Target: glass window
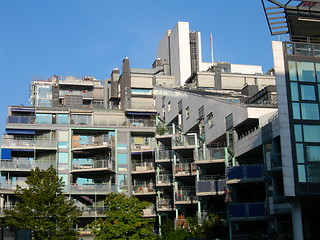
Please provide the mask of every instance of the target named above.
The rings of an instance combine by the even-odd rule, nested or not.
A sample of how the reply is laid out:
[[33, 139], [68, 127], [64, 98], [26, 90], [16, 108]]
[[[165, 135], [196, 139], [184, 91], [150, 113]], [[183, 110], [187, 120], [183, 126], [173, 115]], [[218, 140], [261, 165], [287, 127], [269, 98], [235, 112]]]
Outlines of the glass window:
[[59, 131], [59, 140], [62, 141], [68, 141], [69, 135], [68, 131]]
[[307, 174], [308, 182], [320, 182], [320, 165], [318, 164], [308, 164], [307, 167]]
[[189, 107], [190, 106], [186, 107], [185, 114], [186, 112], [186, 119], [188, 119], [190, 115], [190, 112]]
[[59, 152], [58, 156], [59, 158], [59, 163], [68, 163], [68, 153], [63, 152]]
[[300, 108], [300, 104], [298, 103], [292, 103], [293, 113], [293, 118], [296, 119], [301, 119]]
[[314, 162], [320, 162], [320, 146], [306, 146], [307, 161]]
[[62, 180], [66, 186], [67, 185], [69, 184], [69, 179], [67, 174], [59, 174], [59, 178], [62, 178]]
[[60, 124], [68, 124], [69, 120], [68, 122], [68, 114], [58, 114], [58, 116], [57, 123]]
[[119, 143], [117, 147], [118, 150], [127, 150], [128, 148], [128, 144], [123, 144]]
[[298, 176], [299, 182], [306, 182], [305, 166], [303, 165], [298, 165]]
[[[320, 84], [320, 63], [316, 63], [316, 72], [317, 80]], [[320, 49], [320, 44], [319, 47]]]
[[299, 101], [298, 85], [296, 82], [292, 82], [290, 83], [291, 89], [291, 95], [292, 101]]
[[297, 62], [298, 72], [298, 77], [299, 81], [302, 81], [315, 82], [315, 74], [314, 63], [312, 62]]
[[39, 124], [52, 124], [52, 114], [36, 114], [36, 123]]
[[318, 104], [306, 103], [301, 103], [301, 105], [302, 119], [313, 120], [318, 120], [319, 118], [319, 113]]
[[118, 154], [118, 164], [127, 164], [127, 154]]
[[302, 136], [302, 130], [301, 125], [294, 125], [295, 136], [295, 140], [298, 142], [302, 142], [303, 141]]
[[118, 177], [118, 185], [128, 185], [128, 180], [127, 182], [128, 175], [124, 174], [119, 174]]
[[297, 161], [298, 163], [302, 163], [306, 162], [304, 160], [304, 153], [303, 144], [296, 144], [296, 149]]
[[289, 72], [289, 76], [291, 81], [297, 81], [296, 65], [294, 61], [290, 61], [288, 62]]
[[58, 145], [59, 148], [68, 148], [68, 142], [59, 142]]
[[300, 86], [301, 90], [301, 94], [302, 100], [316, 100], [315, 89], [313, 85], [302, 85]]
[[320, 142], [320, 126], [318, 125], [304, 125], [303, 127], [304, 137], [304, 141], [307, 142]]

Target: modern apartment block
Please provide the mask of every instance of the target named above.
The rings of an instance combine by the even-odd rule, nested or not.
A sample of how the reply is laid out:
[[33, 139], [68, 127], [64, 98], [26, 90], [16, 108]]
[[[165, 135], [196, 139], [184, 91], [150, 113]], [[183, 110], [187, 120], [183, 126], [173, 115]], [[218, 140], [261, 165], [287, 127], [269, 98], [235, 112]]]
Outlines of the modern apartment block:
[[[105, 194], [109, 192], [122, 192], [150, 202], [151, 206], [144, 211], [144, 216], [155, 218], [155, 232], [161, 234], [162, 223], [167, 219], [174, 220], [175, 226], [187, 227], [187, 217], [196, 217], [200, 224], [211, 213], [219, 215], [226, 231], [224, 237], [231, 239], [313, 239], [319, 233], [313, 220], [320, 210], [315, 206], [318, 199], [319, 119], [319, 56], [320, 48], [316, 41], [317, 32], [306, 31], [307, 38], [295, 38], [286, 43], [274, 42], [275, 71], [263, 74], [261, 66], [234, 64], [223, 62], [206, 64], [202, 62], [200, 33], [190, 31], [188, 23], [180, 22], [160, 41], [157, 58], [150, 69], [131, 68], [129, 59], [125, 58], [120, 69], [113, 69], [110, 78], [102, 82], [92, 77], [70, 77], [35, 78], [31, 84], [30, 106], [10, 106], [7, 117], [6, 132], [2, 137], [1, 156], [0, 210], [11, 208], [16, 202], [14, 191], [17, 185], [25, 186], [24, 182], [31, 169], [38, 167], [45, 170], [52, 164], [65, 182], [65, 192], [83, 212], [77, 227], [87, 240], [92, 238], [85, 228], [94, 218], [103, 217]], [[296, 1], [298, 9], [320, 10], [316, 2]], [[273, 6], [267, 7], [264, 0], [266, 11], [278, 8], [288, 8], [275, 1], [268, 1]], [[302, 36], [299, 30], [290, 25], [289, 29]], [[293, 13], [292, 22], [298, 21]]]
[[289, 40], [284, 42], [276, 41], [272, 42], [279, 107], [279, 111], [283, 175], [284, 196], [290, 200], [292, 208], [292, 219], [294, 239], [319, 239], [320, 232], [315, 221], [320, 213], [320, 209], [318, 205], [320, 190], [320, 170], [319, 166], [320, 144], [319, 98], [320, 68], [320, 1], [262, 1], [271, 33], [273, 35], [288, 34]]

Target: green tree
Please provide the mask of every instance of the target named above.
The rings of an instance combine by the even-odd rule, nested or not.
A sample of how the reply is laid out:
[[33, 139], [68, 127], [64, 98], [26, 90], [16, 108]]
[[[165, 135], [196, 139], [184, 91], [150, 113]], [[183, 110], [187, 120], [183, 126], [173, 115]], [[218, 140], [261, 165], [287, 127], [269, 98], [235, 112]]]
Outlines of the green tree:
[[5, 213], [6, 224], [18, 228], [31, 230], [33, 239], [38, 240], [67, 240], [77, 239], [77, 232], [72, 228], [77, 221], [80, 214], [79, 210], [74, 205], [72, 201], [62, 192], [64, 184], [61, 178], [59, 179], [54, 168], [52, 166], [46, 170], [40, 170], [37, 168], [31, 171], [31, 175], [27, 177], [26, 183], [29, 187], [25, 188], [17, 187], [16, 195], [19, 200], [16, 204], [13, 210], [6, 210]]
[[130, 197], [124, 194], [116, 193], [110, 193], [106, 195], [105, 203], [108, 209], [106, 213], [106, 218], [102, 219], [102, 218], [94, 220], [91, 224], [87, 225], [91, 228], [96, 240], [139, 240], [137, 239], [151, 240], [155, 239], [155, 235], [153, 233], [153, 219], [143, 218], [143, 210], [151, 204], [145, 201], [140, 201], [135, 197], [132, 196]]

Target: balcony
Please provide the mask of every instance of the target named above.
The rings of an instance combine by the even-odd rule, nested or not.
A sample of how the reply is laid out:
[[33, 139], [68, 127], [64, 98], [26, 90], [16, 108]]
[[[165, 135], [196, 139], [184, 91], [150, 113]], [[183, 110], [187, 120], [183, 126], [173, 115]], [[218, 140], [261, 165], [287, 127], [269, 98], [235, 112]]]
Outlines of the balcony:
[[152, 162], [144, 162], [140, 163], [133, 163], [132, 166], [131, 173], [134, 174], [142, 174], [153, 173], [155, 172], [154, 163]]
[[171, 138], [174, 133], [173, 133], [174, 131], [172, 130], [174, 130], [172, 126], [166, 126], [162, 124], [160, 124], [156, 126], [156, 138]]
[[157, 211], [173, 211], [174, 209], [173, 204], [173, 200], [171, 198], [167, 197], [157, 197]]
[[82, 184], [80, 185], [76, 184], [70, 185], [66, 185], [64, 188], [64, 192], [66, 192], [72, 194], [104, 194], [112, 192], [116, 192], [116, 187], [115, 185], [99, 183], [94, 183], [90, 184]]
[[31, 171], [31, 169], [34, 169], [38, 167], [41, 170], [45, 170], [49, 168], [51, 166], [56, 167], [56, 161], [47, 160], [37, 160], [19, 159], [14, 159], [10, 160], [1, 160], [1, 167], [0, 165], [1, 171], [17, 171], [15, 172], [24, 171]]
[[77, 208], [81, 211], [82, 215], [79, 217], [105, 217], [105, 212], [108, 210], [107, 207], [97, 207], [89, 206], [86, 206], [82, 207]]
[[155, 120], [151, 119], [128, 119], [128, 123], [126, 123], [130, 126], [135, 127], [155, 127], [155, 124], [156, 126]]
[[196, 149], [194, 153], [194, 158], [197, 164], [203, 164], [220, 163], [224, 163], [225, 161], [225, 148], [223, 147], [219, 147], [221, 148], [208, 148], [204, 150], [205, 149]]
[[143, 210], [143, 217], [156, 217], [156, 214], [155, 207], [156, 206], [152, 205], [147, 208]]
[[223, 178], [220, 179], [213, 176], [212, 177], [208, 176], [207, 175], [204, 179], [196, 182], [196, 195], [199, 196], [206, 196], [217, 195], [221, 195], [225, 194], [226, 180]]
[[262, 219], [266, 218], [266, 204], [263, 202], [256, 202], [252, 203], [230, 203], [228, 204], [229, 216], [231, 219], [246, 219], [250, 218], [253, 219], [257, 219], [262, 218]]
[[98, 160], [84, 161], [80, 160], [76, 161], [74, 160], [72, 164], [72, 173], [90, 172], [109, 171], [114, 171], [115, 164], [113, 159], [105, 159], [103, 160]]
[[254, 165], [245, 165], [230, 167], [227, 170], [227, 184], [229, 184], [245, 182], [262, 181], [264, 180], [264, 169], [262, 164], [256, 164]]
[[155, 190], [155, 186], [154, 183], [147, 183], [149, 184], [134, 185], [132, 186], [133, 190], [133, 195], [137, 196], [142, 195], [152, 195], [156, 194]]
[[270, 169], [269, 167], [268, 165], [268, 170], [271, 171], [277, 171], [282, 169], [282, 162], [281, 153], [274, 153], [270, 155]]
[[35, 150], [33, 149], [52, 150], [56, 150], [57, 148], [57, 141], [51, 140], [40, 139], [26, 138], [8, 138], [4, 137], [2, 140], [2, 148], [16, 149]]
[[29, 186], [25, 183], [26, 182], [21, 180], [16, 181], [12, 181], [10, 180], [8, 181], [1, 181], [0, 184], [0, 189], [2, 193], [10, 193], [15, 191], [16, 189], [17, 191], [17, 186], [20, 186], [22, 188], [26, 188]]
[[156, 186], [161, 187], [169, 186], [173, 186], [173, 176], [170, 174], [158, 174], [160, 175], [156, 175]]
[[102, 149], [107, 148], [111, 148], [112, 144], [111, 145], [111, 140], [107, 141], [97, 141], [85, 143], [81, 143], [80, 140], [76, 140], [78, 139], [74, 138], [78, 136], [73, 136], [73, 140], [72, 145], [73, 149], [71, 150], [75, 151], [90, 150]]
[[167, 162], [171, 162], [173, 159], [173, 151], [171, 150], [157, 150], [155, 153], [155, 162], [158, 163]]
[[196, 204], [198, 201], [198, 197], [196, 196], [196, 192], [194, 187], [180, 187], [175, 193], [175, 204]]
[[155, 147], [155, 139], [152, 137], [132, 137], [131, 140], [131, 151], [132, 153], [137, 152], [147, 152], [154, 151]]
[[197, 168], [195, 164], [190, 162], [188, 163], [176, 163], [174, 166], [174, 174], [176, 177], [179, 176], [195, 176], [196, 174]]
[[191, 149], [196, 147], [197, 140], [196, 139], [196, 135], [176, 135], [172, 137], [172, 149], [176, 150], [183, 149]]

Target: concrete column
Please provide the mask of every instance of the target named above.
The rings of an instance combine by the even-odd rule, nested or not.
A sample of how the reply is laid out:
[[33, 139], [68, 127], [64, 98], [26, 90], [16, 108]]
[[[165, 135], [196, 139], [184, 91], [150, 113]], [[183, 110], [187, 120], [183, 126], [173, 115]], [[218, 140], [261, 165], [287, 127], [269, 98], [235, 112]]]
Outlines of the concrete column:
[[292, 217], [293, 235], [293, 239], [296, 240], [300, 240], [304, 239], [303, 234], [303, 228], [302, 217], [300, 200], [298, 199], [293, 199], [291, 202], [292, 210], [291, 208], [292, 213]]

